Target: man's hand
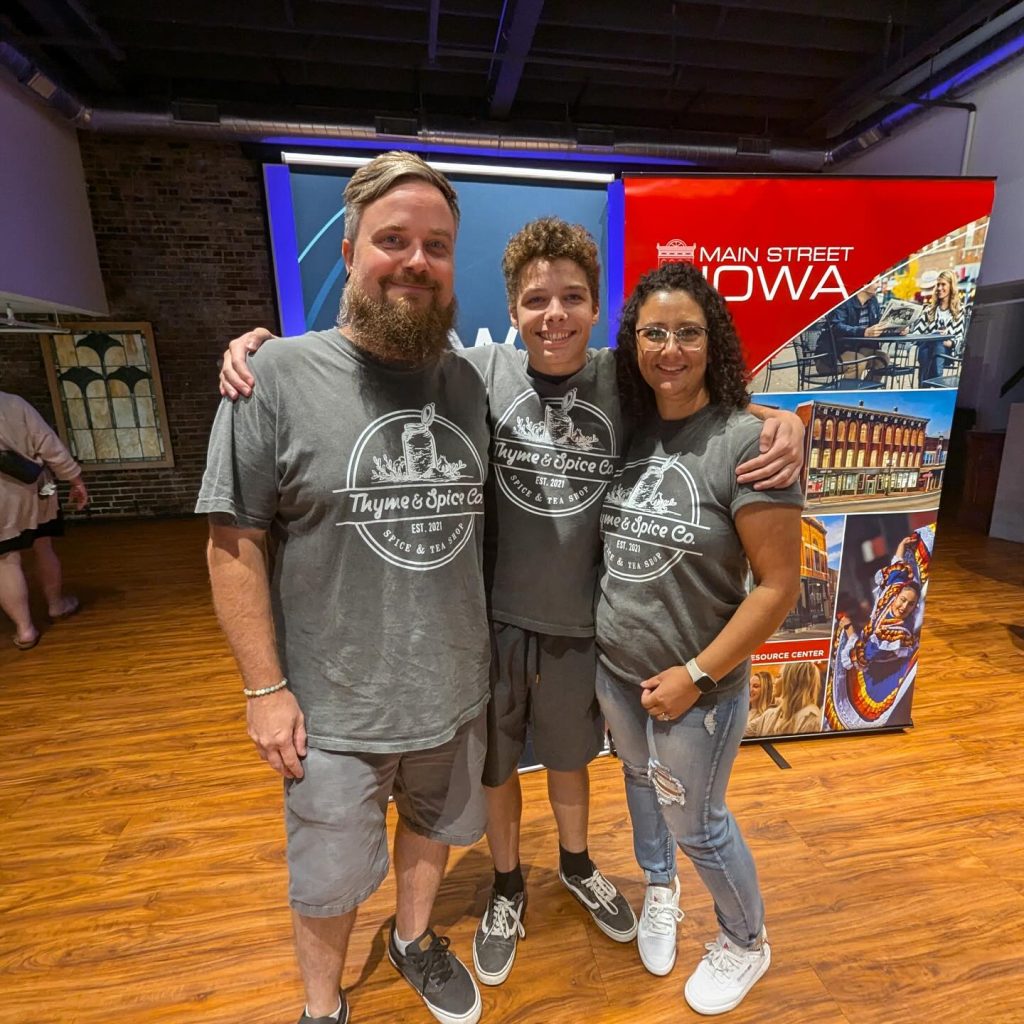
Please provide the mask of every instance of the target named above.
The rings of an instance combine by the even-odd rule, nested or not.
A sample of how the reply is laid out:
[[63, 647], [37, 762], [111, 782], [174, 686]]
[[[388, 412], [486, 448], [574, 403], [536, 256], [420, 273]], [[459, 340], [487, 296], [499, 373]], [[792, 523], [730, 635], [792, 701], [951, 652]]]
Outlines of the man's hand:
[[684, 666], [674, 666], [640, 683], [644, 691], [641, 696], [641, 704], [655, 719], [665, 715], [670, 719], [676, 719], [690, 709], [700, 697], [700, 692], [696, 687]]
[[865, 328], [864, 333], [864, 337], [869, 338], [877, 338], [882, 335], [885, 329], [879, 322]]
[[219, 390], [221, 395], [234, 401], [242, 395], [247, 396], [251, 394], [255, 381], [247, 366], [247, 356], [257, 350], [265, 341], [275, 336], [265, 328], [258, 327], [232, 340], [223, 355], [219, 381]]
[[307, 754], [307, 737], [302, 712], [293, 694], [286, 688], [274, 693], [249, 699], [247, 703], [247, 724], [248, 734], [255, 744], [260, 755], [274, 770], [286, 778], [301, 779], [304, 773], [300, 759]]
[[752, 483], [755, 490], [778, 489], [785, 487], [797, 480], [803, 464], [804, 430], [802, 421], [793, 413], [783, 410], [766, 410], [760, 437], [760, 455], [737, 466], [737, 480], [741, 483]]

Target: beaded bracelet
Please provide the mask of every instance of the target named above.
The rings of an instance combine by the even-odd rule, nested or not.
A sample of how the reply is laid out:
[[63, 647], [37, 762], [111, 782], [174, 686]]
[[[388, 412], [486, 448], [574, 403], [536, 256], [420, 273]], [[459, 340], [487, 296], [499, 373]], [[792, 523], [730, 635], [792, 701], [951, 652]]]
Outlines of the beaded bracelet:
[[245, 697], [250, 699], [274, 693], [286, 687], [288, 683], [287, 678], [283, 678], [279, 683], [271, 686], [255, 689], [251, 689], [243, 687], [243, 693]]

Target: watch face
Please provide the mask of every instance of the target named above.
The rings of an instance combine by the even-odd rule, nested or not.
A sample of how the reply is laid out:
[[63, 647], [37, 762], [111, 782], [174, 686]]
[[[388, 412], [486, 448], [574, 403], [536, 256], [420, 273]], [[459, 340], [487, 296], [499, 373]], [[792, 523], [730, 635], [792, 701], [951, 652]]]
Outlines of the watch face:
[[717, 683], [709, 676], [705, 674], [701, 674], [694, 682], [699, 691], [703, 693], [707, 693], [717, 688]]

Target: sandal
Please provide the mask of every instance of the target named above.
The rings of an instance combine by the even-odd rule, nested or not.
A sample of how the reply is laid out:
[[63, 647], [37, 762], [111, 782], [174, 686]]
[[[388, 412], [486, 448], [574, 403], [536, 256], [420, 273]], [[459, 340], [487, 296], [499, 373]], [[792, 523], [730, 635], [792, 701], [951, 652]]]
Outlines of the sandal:
[[55, 615], [50, 613], [49, 618], [53, 621], [57, 621], [69, 618], [75, 614], [80, 610], [80, 603], [77, 597], [72, 597], [65, 598], [66, 609], [62, 612]]
[[41, 633], [37, 632], [35, 637], [31, 640], [27, 641], [20, 641], [16, 635], [13, 639], [13, 643], [16, 648], [22, 651], [30, 650], [38, 644], [41, 638]]

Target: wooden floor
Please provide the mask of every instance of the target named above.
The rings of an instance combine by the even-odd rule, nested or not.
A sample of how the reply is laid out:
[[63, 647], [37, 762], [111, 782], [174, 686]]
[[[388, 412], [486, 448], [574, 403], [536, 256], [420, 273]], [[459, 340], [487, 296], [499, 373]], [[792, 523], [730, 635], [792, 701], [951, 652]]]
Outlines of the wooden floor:
[[[62, 544], [66, 573], [86, 605], [80, 616], [47, 629], [40, 646], [28, 654], [0, 645], [0, 721], [5, 749], [0, 779], [0, 1019], [5, 1024], [293, 1023], [301, 1010], [300, 986], [291, 951], [278, 779], [257, 759], [245, 736], [239, 682], [211, 614], [204, 576], [201, 521], [80, 526]], [[742, 749], [729, 798], [757, 857], [767, 905], [774, 964], [730, 1022], [897, 1024], [1024, 1022], [1024, 789], [1022, 656], [1011, 647], [1003, 624], [1024, 621], [1024, 548], [939, 527], [913, 728], [905, 734], [792, 742], [779, 747], [793, 768], [781, 771], [758, 746]], [[530, 892], [529, 933], [509, 982], [483, 993], [485, 1022], [655, 1023], [697, 1020], [680, 997], [683, 980], [715, 930], [710, 902], [687, 867], [684, 872], [679, 964], [668, 978], [646, 974], [633, 947], [615, 944], [591, 927], [556, 878], [556, 837], [544, 798], [544, 774], [525, 777], [524, 859]], [[427, 1022], [432, 1019], [385, 959], [383, 930], [395, 894], [390, 880], [364, 907], [346, 973], [354, 1022]], [[606, 758], [595, 765], [591, 852], [638, 907], [643, 893], [632, 857], [618, 765]], [[483, 844], [454, 853], [435, 916], [466, 958], [489, 882], [489, 860]]]

